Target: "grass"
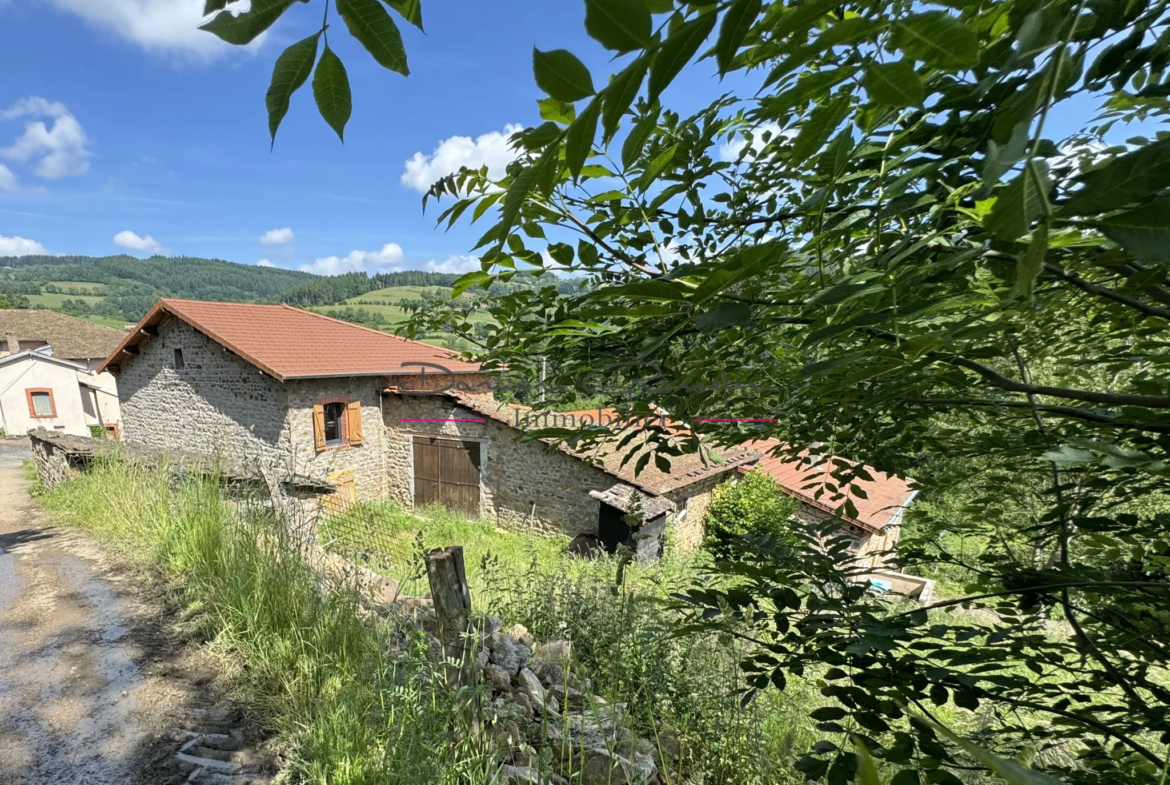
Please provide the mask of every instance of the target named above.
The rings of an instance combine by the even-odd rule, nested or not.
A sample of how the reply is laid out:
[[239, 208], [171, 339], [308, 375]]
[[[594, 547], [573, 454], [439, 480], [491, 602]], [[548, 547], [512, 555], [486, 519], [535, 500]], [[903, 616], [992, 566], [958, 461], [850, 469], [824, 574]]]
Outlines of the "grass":
[[[164, 581], [170, 594], [185, 607], [192, 624], [226, 660], [234, 686], [260, 727], [274, 734], [275, 744], [287, 752], [294, 781], [334, 785], [486, 783], [495, 767], [493, 752], [484, 742], [454, 731], [451, 689], [431, 673], [421, 653], [424, 642], [415, 630], [395, 630], [363, 620], [356, 591], [342, 583], [323, 587], [268, 509], [225, 499], [215, 478], [171, 481], [166, 470], [149, 470], [115, 462], [104, 462], [39, 499], [56, 516], [119, 545]], [[391, 660], [382, 656], [391, 639], [400, 642], [401, 655]]]
[[27, 295], [30, 303], [32, 306], [41, 305], [53, 309], [59, 309], [63, 300], [82, 300], [92, 306], [101, 302], [105, 296], [85, 295], [74, 295], [51, 293], [42, 293], [34, 295]]
[[798, 756], [818, 739], [806, 714], [809, 706], [823, 703], [812, 680], [792, 679], [786, 693], [768, 692], [747, 706], [741, 706], [734, 691], [744, 686], [739, 665], [743, 648], [710, 635], [674, 636], [666, 601], [671, 593], [690, 585], [710, 556], [704, 552], [684, 556], [669, 549], [665, 559], [645, 566], [616, 557], [587, 560], [566, 556], [567, 537], [540, 537], [521, 531], [500, 529], [487, 520], [472, 521], [436, 505], [413, 514], [389, 503], [362, 504], [321, 524], [320, 542], [402, 582], [403, 593], [417, 595], [427, 591], [420, 567], [424, 550], [461, 544], [473, 606], [510, 624], [524, 624], [537, 640], [571, 639], [578, 669], [591, 680], [593, 691], [612, 703], [626, 704], [632, 729], [644, 738], [671, 737], [682, 751], [678, 781], [734, 783], [797, 783], [804, 779], [792, 766]]

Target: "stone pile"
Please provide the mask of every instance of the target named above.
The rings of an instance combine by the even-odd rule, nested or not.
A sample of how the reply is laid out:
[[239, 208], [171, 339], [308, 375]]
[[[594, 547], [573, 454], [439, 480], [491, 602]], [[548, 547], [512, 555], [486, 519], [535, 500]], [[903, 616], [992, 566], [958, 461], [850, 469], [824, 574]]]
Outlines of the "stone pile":
[[[536, 641], [521, 624], [504, 630], [499, 620], [491, 616], [478, 618], [474, 624], [476, 668], [480, 684], [480, 715], [486, 729], [506, 760], [496, 776], [496, 785], [562, 785], [570, 780], [581, 785], [663, 785], [662, 765], [673, 766], [675, 760], [659, 760], [658, 746], [629, 732], [624, 704], [610, 704], [590, 692], [590, 681], [574, 672], [572, 643], [566, 640]], [[428, 600], [412, 599], [380, 607], [383, 613], [409, 622], [426, 633], [429, 660], [442, 661], [442, 647], [438, 638], [438, 624]]]

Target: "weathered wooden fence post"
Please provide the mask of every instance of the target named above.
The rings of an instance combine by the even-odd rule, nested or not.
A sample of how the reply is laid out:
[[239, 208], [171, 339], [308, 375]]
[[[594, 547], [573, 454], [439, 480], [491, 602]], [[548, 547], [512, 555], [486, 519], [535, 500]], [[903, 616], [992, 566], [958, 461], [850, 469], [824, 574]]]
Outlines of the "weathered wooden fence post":
[[[478, 669], [476, 661], [477, 642], [470, 623], [471, 596], [466, 579], [463, 551], [461, 545], [428, 551], [425, 560], [433, 604], [440, 629], [440, 639], [446, 656], [459, 664], [447, 668], [448, 679], [459, 688], [470, 688], [473, 692], [477, 683]], [[478, 708], [469, 701], [460, 708], [465, 712], [473, 733], [479, 733]]]

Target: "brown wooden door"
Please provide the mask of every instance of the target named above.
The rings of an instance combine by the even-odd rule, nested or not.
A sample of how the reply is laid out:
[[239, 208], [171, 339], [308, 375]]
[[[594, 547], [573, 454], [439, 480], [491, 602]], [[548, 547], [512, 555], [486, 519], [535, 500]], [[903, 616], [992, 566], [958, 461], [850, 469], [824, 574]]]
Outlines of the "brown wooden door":
[[473, 519], [479, 516], [480, 445], [475, 442], [422, 436], [414, 436], [414, 465], [415, 505], [420, 506], [438, 502], [452, 510], [462, 512]]

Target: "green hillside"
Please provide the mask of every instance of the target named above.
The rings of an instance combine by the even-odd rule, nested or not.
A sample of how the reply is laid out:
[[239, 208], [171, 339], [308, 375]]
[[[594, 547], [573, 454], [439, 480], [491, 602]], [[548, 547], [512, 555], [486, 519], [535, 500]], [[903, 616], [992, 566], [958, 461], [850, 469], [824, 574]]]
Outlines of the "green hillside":
[[141, 318], [159, 297], [171, 297], [236, 302], [279, 302], [285, 293], [318, 278], [312, 274], [275, 268], [239, 264], [217, 259], [157, 256], [145, 259], [120, 255], [104, 257], [68, 256], [0, 257], [0, 296], [13, 305], [50, 308], [118, 327]]

